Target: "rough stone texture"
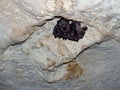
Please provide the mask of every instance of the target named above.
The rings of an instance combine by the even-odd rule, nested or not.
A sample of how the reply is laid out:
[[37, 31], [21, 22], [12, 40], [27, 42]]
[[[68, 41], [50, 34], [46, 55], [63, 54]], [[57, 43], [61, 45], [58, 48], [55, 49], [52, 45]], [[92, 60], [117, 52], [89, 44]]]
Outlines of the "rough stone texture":
[[[115, 37], [115, 39], [119, 46], [120, 38], [119, 30], [120, 26], [120, 10], [119, 12], [120, 5], [120, 1], [110, 0], [54, 0], [1, 0], [0, 7], [0, 51], [1, 55], [0, 66], [1, 77], [5, 77], [5, 80], [1, 80], [9, 85], [24, 86], [35, 85], [43, 79], [44, 80], [50, 82], [55, 82], [55, 81], [77, 77], [84, 73], [82, 69], [79, 65], [77, 60], [72, 61], [81, 51], [90, 46], [103, 40], [105, 36]], [[52, 34], [53, 28], [58, 18], [53, 18], [56, 16], [61, 16], [66, 18], [71, 19], [82, 21], [89, 27], [83, 39], [79, 40], [79, 42], [69, 41], [71, 40], [65, 40], [54, 38]], [[94, 78], [88, 74], [85, 74], [90, 78], [91, 82]], [[87, 64], [86, 67], [90, 65], [93, 64]], [[88, 73], [90, 71], [88, 68]], [[119, 63], [113, 63], [118, 64]]]

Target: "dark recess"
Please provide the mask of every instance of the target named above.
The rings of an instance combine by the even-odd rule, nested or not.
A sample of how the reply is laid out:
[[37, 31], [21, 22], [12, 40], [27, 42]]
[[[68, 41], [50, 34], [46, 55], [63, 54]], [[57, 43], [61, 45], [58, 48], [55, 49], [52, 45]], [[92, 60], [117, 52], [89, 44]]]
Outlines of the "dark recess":
[[62, 38], [64, 40], [69, 39], [69, 40], [78, 42], [80, 38], [81, 40], [83, 38], [86, 31], [88, 29], [87, 26], [81, 27], [81, 23], [83, 23], [81, 21], [69, 20], [62, 17], [61, 16], [60, 20], [57, 21], [57, 23], [54, 28], [53, 33], [54, 37], [57, 38]]

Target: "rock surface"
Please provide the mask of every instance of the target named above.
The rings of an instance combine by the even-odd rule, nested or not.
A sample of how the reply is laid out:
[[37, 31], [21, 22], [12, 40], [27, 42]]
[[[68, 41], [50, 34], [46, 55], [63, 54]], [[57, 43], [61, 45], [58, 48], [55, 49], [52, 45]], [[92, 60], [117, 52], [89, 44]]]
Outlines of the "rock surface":
[[[114, 36], [118, 42], [120, 41], [119, 37], [120, 37], [119, 31], [120, 25], [120, 14], [119, 7], [120, 1], [110, 0], [88, 0], [90, 1], [84, 0], [1, 0], [0, 7], [0, 51], [1, 55], [0, 66], [1, 76], [6, 78], [5, 82], [9, 84], [16, 85], [25, 85], [27, 84], [32, 85], [38, 81], [43, 79], [48, 82], [53, 82], [66, 79], [74, 78], [80, 76], [83, 72], [82, 68], [79, 66], [78, 61], [73, 61], [80, 52], [85, 49], [94, 44], [102, 41], [106, 36], [110, 36], [110, 37]], [[59, 16], [64, 17], [70, 19], [82, 21], [88, 28], [83, 39], [81, 39], [77, 42], [55, 38], [52, 34], [54, 26], [59, 18], [54, 16]]]

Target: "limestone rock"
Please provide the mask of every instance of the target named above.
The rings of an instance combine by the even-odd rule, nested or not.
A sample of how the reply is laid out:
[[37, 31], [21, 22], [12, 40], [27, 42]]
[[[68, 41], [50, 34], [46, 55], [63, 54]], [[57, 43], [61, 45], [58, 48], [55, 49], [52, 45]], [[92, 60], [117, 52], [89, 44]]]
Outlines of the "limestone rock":
[[[14, 77], [16, 80], [18, 76], [21, 81], [20, 82], [24, 82], [26, 76], [29, 80], [29, 73], [31, 72], [34, 76], [42, 78], [49, 82], [54, 82], [60, 80], [67, 79], [70, 77], [76, 77], [80, 75], [82, 71], [82, 70], [79, 65], [75, 62], [71, 62], [81, 51], [90, 46], [96, 43], [98, 43], [102, 41], [104, 37], [108, 35], [112, 35], [114, 29], [119, 27], [120, 12], [118, 10], [120, 2], [120, 1], [108, 0], [97, 0], [99, 1], [93, 0], [58, 0], [2, 0], [0, 4], [1, 8], [0, 9], [1, 13], [0, 14], [0, 51], [2, 54], [4, 50], [3, 58], [1, 58], [5, 61], [4, 63], [8, 67], [4, 68], [4, 72], [5, 74], [9, 73], [11, 76], [10, 81], [11, 79], [14, 84], [15, 82]], [[56, 16], [61, 16], [70, 19], [78, 20], [84, 22], [84, 24], [88, 26], [88, 30], [85, 35], [83, 39], [81, 39], [77, 42], [55, 38], [52, 34], [52, 32], [58, 18], [53, 18]], [[19, 69], [20, 71], [21, 74], [17, 74]], [[78, 66], [78, 68], [72, 68], [76, 66], [74, 65]], [[79, 73], [76, 72], [77, 69]], [[19, 83], [19, 80], [18, 81], [17, 83]], [[110, 4], [107, 3], [109, 2]]]

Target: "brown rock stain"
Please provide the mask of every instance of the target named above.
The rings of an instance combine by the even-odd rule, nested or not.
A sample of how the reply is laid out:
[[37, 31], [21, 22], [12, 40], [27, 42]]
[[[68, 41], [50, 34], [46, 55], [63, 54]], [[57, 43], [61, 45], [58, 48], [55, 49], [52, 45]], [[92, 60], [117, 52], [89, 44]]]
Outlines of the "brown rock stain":
[[39, 45], [43, 47], [44, 45], [44, 43], [40, 42], [39, 41]]
[[83, 73], [83, 70], [76, 61], [70, 61], [72, 62], [68, 63], [67, 70], [68, 72], [65, 78], [66, 80], [70, 79], [77, 78]]

